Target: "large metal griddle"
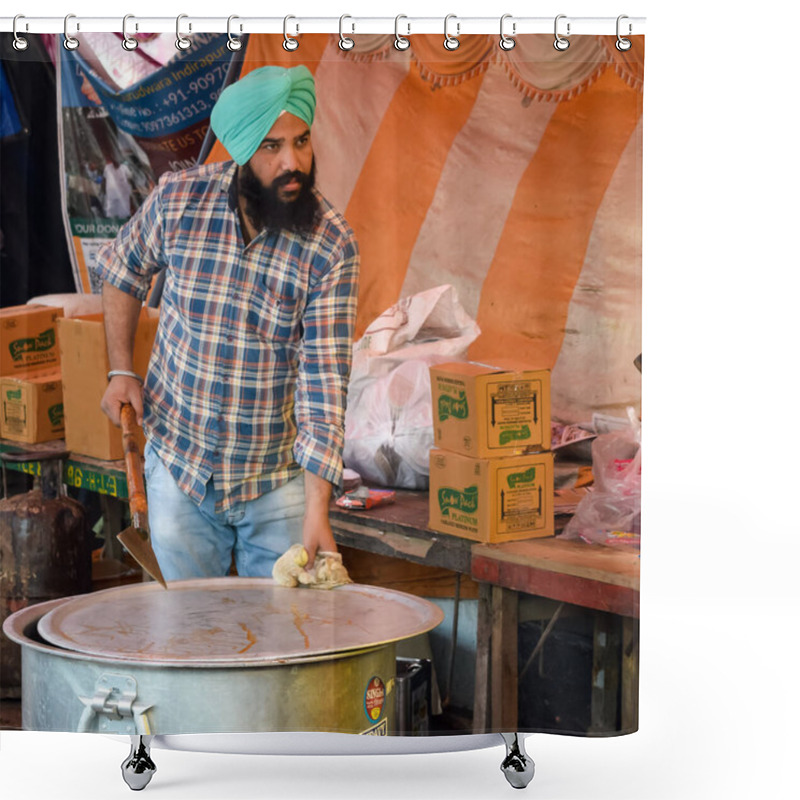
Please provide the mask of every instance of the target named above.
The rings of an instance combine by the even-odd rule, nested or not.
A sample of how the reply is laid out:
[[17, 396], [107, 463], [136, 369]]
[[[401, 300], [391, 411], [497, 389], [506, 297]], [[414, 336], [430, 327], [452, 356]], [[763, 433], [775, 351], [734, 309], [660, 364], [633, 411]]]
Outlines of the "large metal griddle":
[[38, 632], [45, 641], [54, 646], [93, 657], [160, 664], [203, 665], [276, 663], [359, 650], [405, 639], [429, 631], [441, 622], [443, 615], [438, 607], [423, 599], [389, 589], [353, 584], [326, 591], [284, 587], [267, 578], [214, 578], [172, 582], [167, 592], [154, 583], [124, 586], [75, 597], [48, 612], [38, 622]]

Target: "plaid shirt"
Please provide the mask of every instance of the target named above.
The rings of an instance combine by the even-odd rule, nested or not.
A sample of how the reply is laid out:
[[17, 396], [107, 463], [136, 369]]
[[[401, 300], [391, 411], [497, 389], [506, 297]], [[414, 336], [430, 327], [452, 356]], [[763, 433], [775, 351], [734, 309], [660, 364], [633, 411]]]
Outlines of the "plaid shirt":
[[322, 217], [311, 234], [261, 232], [245, 247], [236, 207], [235, 164], [230, 161], [167, 174], [115, 239], [98, 252], [98, 275], [105, 281], [144, 301], [153, 273], [166, 269], [158, 331], [146, 379], [144, 427], [147, 437], [184, 492], [199, 503], [205, 495], [207, 482], [213, 475], [218, 511], [257, 497], [298, 475], [301, 467], [338, 486], [341, 480], [345, 406], [356, 311], [359, 258], [355, 237], [345, 220], [318, 192]]

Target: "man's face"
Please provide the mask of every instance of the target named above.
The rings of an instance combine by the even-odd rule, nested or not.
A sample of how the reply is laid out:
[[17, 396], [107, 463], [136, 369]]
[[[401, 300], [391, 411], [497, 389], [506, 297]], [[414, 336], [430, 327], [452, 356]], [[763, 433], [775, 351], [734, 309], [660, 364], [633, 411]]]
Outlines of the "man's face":
[[244, 212], [258, 231], [267, 228], [274, 230], [287, 229], [300, 232], [311, 230], [314, 225], [319, 206], [312, 189], [315, 181], [315, 168], [308, 124], [288, 113], [279, 117], [253, 156], [238, 172], [238, 188]]
[[275, 122], [249, 163], [251, 170], [264, 187], [271, 187], [275, 190], [277, 199], [284, 203], [291, 203], [299, 197], [302, 188], [303, 176], [310, 176], [313, 159], [310, 128], [307, 123], [290, 113], [284, 113]]

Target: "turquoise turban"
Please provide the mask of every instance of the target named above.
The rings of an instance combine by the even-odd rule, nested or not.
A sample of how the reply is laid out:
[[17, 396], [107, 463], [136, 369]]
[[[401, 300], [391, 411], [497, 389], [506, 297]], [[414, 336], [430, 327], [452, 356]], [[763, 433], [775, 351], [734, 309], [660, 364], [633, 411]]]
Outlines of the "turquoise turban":
[[238, 165], [243, 165], [249, 161], [275, 122], [283, 111], [293, 114], [311, 126], [313, 122], [316, 102], [314, 78], [306, 66], [288, 68], [268, 66], [252, 71], [223, 91], [213, 109], [210, 120], [212, 129]]

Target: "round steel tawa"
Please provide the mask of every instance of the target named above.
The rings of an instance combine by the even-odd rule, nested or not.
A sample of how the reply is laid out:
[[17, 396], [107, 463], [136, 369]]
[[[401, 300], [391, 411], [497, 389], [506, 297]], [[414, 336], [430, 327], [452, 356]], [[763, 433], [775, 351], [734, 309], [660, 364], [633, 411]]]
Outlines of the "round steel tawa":
[[431, 602], [402, 592], [358, 584], [341, 586], [329, 591], [283, 587], [266, 578], [215, 578], [171, 582], [167, 591], [155, 583], [129, 585], [75, 597], [46, 614], [38, 623], [39, 634], [50, 644], [88, 655], [149, 662], [175, 662], [183, 664], [274, 662], [356, 650], [409, 638], [433, 629], [443, 620], [443, 612]]

